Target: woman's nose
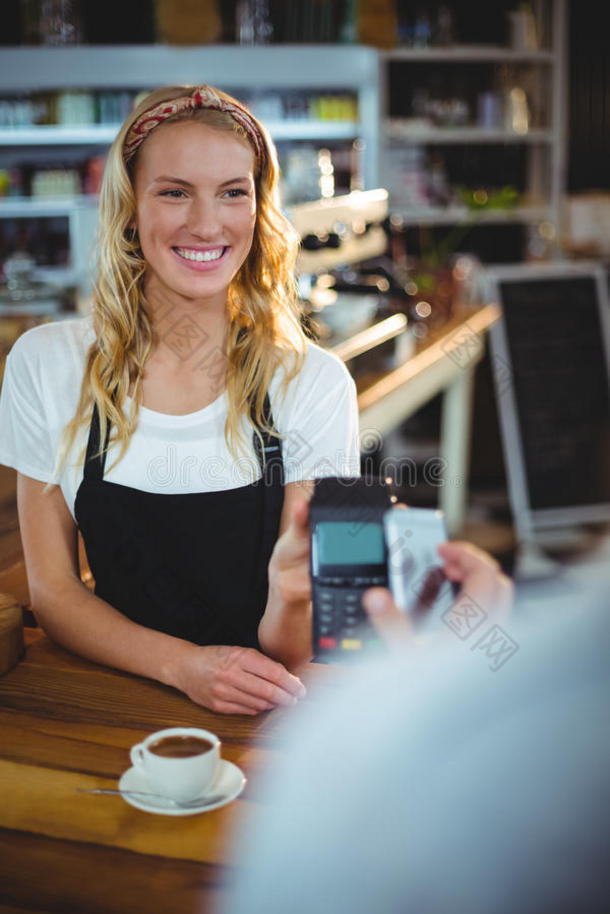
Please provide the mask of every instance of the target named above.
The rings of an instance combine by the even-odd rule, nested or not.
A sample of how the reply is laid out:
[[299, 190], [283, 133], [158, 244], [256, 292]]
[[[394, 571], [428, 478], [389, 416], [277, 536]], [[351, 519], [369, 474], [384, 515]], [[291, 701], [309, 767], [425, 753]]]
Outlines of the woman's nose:
[[215, 200], [208, 200], [201, 198], [193, 198], [188, 208], [186, 224], [190, 232], [206, 239], [214, 240], [218, 234], [220, 229], [220, 221], [217, 203]]

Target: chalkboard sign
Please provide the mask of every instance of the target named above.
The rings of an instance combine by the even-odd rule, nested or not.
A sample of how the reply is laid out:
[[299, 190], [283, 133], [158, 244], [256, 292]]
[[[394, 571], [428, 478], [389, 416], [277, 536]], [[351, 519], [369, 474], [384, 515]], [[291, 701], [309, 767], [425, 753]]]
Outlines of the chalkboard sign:
[[522, 538], [529, 538], [536, 528], [610, 519], [610, 318], [605, 271], [595, 266], [558, 265], [536, 266], [523, 265], [495, 270], [491, 275], [495, 296], [504, 309], [501, 321], [491, 330], [492, 358], [510, 494], [515, 522]]

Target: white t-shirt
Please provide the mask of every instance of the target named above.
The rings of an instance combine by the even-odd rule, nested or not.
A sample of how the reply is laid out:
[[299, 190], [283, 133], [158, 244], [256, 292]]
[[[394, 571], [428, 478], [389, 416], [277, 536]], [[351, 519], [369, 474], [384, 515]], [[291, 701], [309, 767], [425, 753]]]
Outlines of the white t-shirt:
[[[76, 493], [82, 479], [82, 466], [76, 459], [86, 444], [88, 429], [84, 429], [59, 477], [53, 478], [63, 429], [75, 413], [88, 349], [95, 336], [91, 318], [85, 317], [41, 325], [21, 335], [8, 355], [0, 400], [0, 462], [34, 479], [59, 483], [73, 517]], [[252, 446], [252, 432], [245, 430], [250, 452], [234, 460], [223, 436], [228, 400], [225, 392], [204, 409], [185, 415], [169, 415], [141, 407], [138, 425], [123, 459], [111, 467], [119, 448], [111, 447], [106, 460], [106, 480], [153, 493], [168, 494], [226, 490], [248, 485], [260, 477], [260, 468]], [[330, 475], [359, 475], [358, 419], [355, 385], [344, 364], [336, 357], [308, 341], [305, 362], [299, 375], [291, 382], [284, 398], [280, 392], [281, 368], [274, 375], [269, 392], [275, 426], [283, 436], [282, 447], [286, 483]]]

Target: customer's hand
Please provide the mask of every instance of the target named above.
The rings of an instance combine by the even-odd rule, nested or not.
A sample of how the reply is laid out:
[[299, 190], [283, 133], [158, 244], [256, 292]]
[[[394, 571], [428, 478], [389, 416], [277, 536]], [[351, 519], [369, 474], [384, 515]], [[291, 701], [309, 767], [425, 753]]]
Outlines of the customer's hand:
[[[454, 605], [458, 609], [461, 601], [476, 602], [491, 618], [502, 619], [508, 615], [513, 601], [513, 585], [495, 560], [487, 553], [472, 544], [464, 542], [446, 542], [439, 547], [438, 551], [443, 561], [443, 569], [447, 577], [461, 586]], [[372, 623], [390, 650], [399, 651], [414, 641], [413, 627], [408, 616], [397, 608], [389, 590], [381, 588], [371, 588], [364, 596], [363, 605]]]
[[287, 671], [283, 665], [267, 657], [255, 649], [236, 646], [203, 646], [189, 645], [189, 650], [182, 655], [180, 667], [174, 678], [176, 686], [195, 702], [219, 713], [252, 715], [281, 706], [292, 706], [305, 695], [305, 688], [299, 679]]
[[489, 615], [495, 618], [505, 618], [509, 613], [513, 602], [514, 590], [512, 582], [502, 571], [498, 562], [486, 552], [470, 543], [457, 541], [443, 543], [438, 549], [439, 554], [444, 561], [443, 571], [450, 580], [461, 585], [460, 590], [456, 599], [456, 605], [464, 598], [473, 601]]

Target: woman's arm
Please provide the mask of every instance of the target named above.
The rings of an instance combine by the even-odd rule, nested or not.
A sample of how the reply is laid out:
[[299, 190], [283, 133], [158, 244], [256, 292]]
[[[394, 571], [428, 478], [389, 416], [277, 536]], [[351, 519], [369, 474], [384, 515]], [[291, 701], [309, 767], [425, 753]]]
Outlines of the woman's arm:
[[280, 664], [252, 649], [220, 646], [202, 647], [134, 623], [88, 590], [81, 581], [78, 573], [77, 528], [58, 486], [44, 493], [45, 484], [18, 473], [18, 509], [32, 608], [40, 624], [51, 638], [71, 650], [92, 660], [157, 680], [180, 689], [196, 702], [219, 712], [253, 714], [281, 704], [292, 704], [305, 693], [302, 684]]
[[273, 551], [268, 570], [269, 590], [267, 605], [258, 630], [259, 642], [263, 651], [292, 670], [310, 660], [312, 653], [311, 584], [309, 565], [310, 541], [308, 502], [313, 490], [313, 482], [293, 482], [286, 484], [280, 526], [280, 536]]
[[258, 630], [259, 643], [265, 653], [293, 669], [310, 660], [312, 655], [311, 583], [310, 578], [310, 536], [308, 514], [308, 502], [314, 487], [313, 480], [321, 475], [358, 475], [360, 466], [358, 432], [358, 415], [355, 383], [342, 362], [334, 356], [309, 343], [306, 362], [297, 382], [287, 395], [277, 415], [278, 425], [292, 445], [290, 456], [285, 462], [286, 478], [280, 533], [268, 567], [269, 591], [267, 605]]

